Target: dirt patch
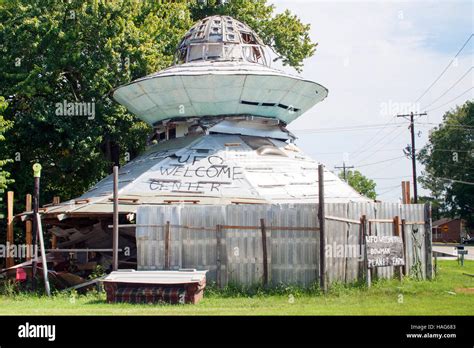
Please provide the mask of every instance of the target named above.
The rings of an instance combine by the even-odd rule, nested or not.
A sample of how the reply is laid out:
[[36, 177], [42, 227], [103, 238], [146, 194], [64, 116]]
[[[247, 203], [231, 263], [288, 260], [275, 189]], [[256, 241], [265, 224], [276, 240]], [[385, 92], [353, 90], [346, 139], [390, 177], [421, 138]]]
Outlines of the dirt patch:
[[454, 292], [459, 293], [474, 294], [474, 288], [458, 288], [454, 290], [456, 291]]

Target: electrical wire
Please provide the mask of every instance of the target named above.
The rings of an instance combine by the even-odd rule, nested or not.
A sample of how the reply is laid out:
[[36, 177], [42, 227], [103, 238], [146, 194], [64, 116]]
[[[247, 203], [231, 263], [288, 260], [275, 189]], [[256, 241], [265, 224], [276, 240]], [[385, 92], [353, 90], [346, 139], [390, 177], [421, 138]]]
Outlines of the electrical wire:
[[429, 91], [439, 80], [449, 68], [458, 56], [466, 46], [473, 36], [474, 34], [471, 34], [468, 39], [467, 39], [463, 45], [452, 59], [441, 73], [433, 82], [420, 96], [415, 102], [416, 103], [422, 99]]
[[445, 103], [434, 108], [425, 111], [427, 112], [427, 113], [438, 109], [445, 106], [445, 105], [449, 104], [454, 101], [456, 100], [473, 89], [474, 89], [474, 87], [472, 87], [462, 93], [456, 97]]
[[468, 73], [472, 71], [474, 67], [472, 65], [460, 78], [443, 93], [437, 98], [429, 104], [424, 107], [424, 109], [428, 108], [429, 107], [435, 103], [448, 93], [451, 90], [460, 82], [464, 79], [464, 77], [468, 75]]
[[[405, 128], [400, 128], [402, 129], [398, 129], [398, 132], [395, 132], [393, 137], [392, 137], [388, 139], [388, 135], [389, 135], [394, 132], [389, 132], [386, 137], [381, 138], [371, 146], [375, 147], [378, 144], [382, 143], [381, 144], [382, 146], [380, 146], [374, 150], [375, 149], [370, 149], [373, 151], [369, 154], [371, 155], [365, 156], [362, 160], [358, 161], [363, 163], [363, 162], [368, 159], [372, 157], [372, 155], [378, 152], [385, 145], [389, 144], [390, 143], [397, 138], [398, 138], [404, 129]], [[353, 157], [353, 159], [357, 157], [357, 155]]]
[[404, 158], [407, 156], [399, 156], [397, 157], [388, 159], [380, 161], [367, 164], [366, 164], [355, 166], [356, 168], [360, 168], [374, 165], [378, 164], [392, 161], [398, 159]]
[[460, 180], [450, 179], [451, 178], [436, 177], [436, 179], [444, 180], [453, 182], [458, 183], [469, 185], [474, 185], [474, 182], [468, 182]]

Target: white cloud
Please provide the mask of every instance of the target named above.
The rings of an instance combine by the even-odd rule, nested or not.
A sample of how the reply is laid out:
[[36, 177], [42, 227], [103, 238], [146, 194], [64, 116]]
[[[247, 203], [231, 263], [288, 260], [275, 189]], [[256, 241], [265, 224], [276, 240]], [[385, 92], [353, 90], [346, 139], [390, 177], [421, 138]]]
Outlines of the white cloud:
[[[466, 3], [396, 2], [353, 2], [274, 0], [278, 12], [288, 8], [305, 22], [312, 25], [311, 36], [314, 41], [319, 43], [316, 54], [306, 61], [302, 75], [326, 86], [329, 90], [328, 98], [290, 125], [290, 130], [323, 128], [367, 124], [387, 123], [392, 117], [381, 113], [382, 107], [388, 103], [410, 103], [415, 101], [447, 64], [467, 37], [459, 34], [472, 31], [459, 16], [467, 15], [456, 6], [466, 6]], [[407, 121], [396, 119], [404, 127], [371, 130], [354, 132], [301, 134], [298, 143], [305, 151], [331, 168], [342, 163], [343, 152], [351, 152], [348, 164], [361, 165], [381, 161], [403, 155], [402, 150], [410, 140]], [[376, 180], [381, 193], [386, 188], [394, 187], [411, 174], [410, 161], [404, 158], [398, 160], [360, 168], [363, 173], [372, 177], [391, 178]], [[423, 99], [420, 106], [421, 110], [450, 86], [472, 65], [472, 55], [460, 55], [457, 66], [453, 66]], [[473, 85], [472, 78], [467, 77], [433, 107], [449, 100]], [[417, 137], [417, 149], [426, 143], [429, 126], [420, 125], [417, 129], [422, 131], [421, 137]], [[418, 121], [440, 122], [443, 113], [447, 108], [443, 108]], [[395, 189], [381, 196], [382, 199], [396, 201], [400, 194], [400, 190]], [[439, 48], [434, 40], [441, 42], [459, 42], [454, 50]], [[439, 34], [439, 23], [446, 29], [451, 25], [451, 31]], [[364, 145], [376, 136], [373, 147]], [[361, 150], [368, 151], [357, 154]]]

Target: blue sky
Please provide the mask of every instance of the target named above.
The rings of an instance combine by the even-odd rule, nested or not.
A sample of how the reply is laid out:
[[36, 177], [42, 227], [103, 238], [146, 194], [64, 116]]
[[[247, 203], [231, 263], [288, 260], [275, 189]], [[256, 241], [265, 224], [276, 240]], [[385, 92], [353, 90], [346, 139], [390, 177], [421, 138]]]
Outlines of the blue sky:
[[[474, 37], [446, 73], [418, 103], [414, 103], [446, 66], [473, 31], [474, 10], [472, 1], [321, 1], [299, 0], [272, 0], [278, 12], [288, 8], [305, 22], [311, 24], [311, 38], [319, 43], [316, 54], [305, 61], [305, 67], [301, 75], [322, 84], [329, 89], [329, 97], [291, 124], [289, 128], [299, 137], [297, 143], [305, 152], [331, 169], [346, 159], [349, 165], [354, 165], [364, 174], [376, 180], [380, 200], [398, 201], [401, 195], [400, 182], [411, 178], [411, 161], [404, 157], [402, 150], [410, 141], [408, 122], [394, 116], [401, 111], [432, 109], [447, 102], [473, 86], [474, 70], [470, 71], [458, 84], [443, 97], [438, 98], [474, 65], [473, 57]], [[438, 109], [429, 112], [427, 117], [419, 118], [417, 128], [417, 148], [421, 148], [427, 141], [430, 129], [440, 122], [444, 112], [474, 96], [472, 90], [461, 98]], [[389, 126], [369, 129], [335, 131], [334, 128], [384, 124]], [[419, 165], [418, 174], [424, 169]]]

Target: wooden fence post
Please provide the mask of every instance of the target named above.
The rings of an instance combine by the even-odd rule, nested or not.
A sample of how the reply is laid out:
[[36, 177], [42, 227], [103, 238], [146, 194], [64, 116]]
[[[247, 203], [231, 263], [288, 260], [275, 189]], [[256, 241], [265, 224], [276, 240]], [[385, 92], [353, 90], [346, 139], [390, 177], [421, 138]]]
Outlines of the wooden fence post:
[[[393, 219], [393, 232], [394, 236], [396, 236], [400, 237], [400, 221], [399, 216], [395, 216]], [[404, 266], [399, 266], [395, 268], [394, 267], [395, 275], [398, 275], [400, 281], [402, 281], [403, 272], [402, 267]]]
[[402, 268], [403, 272], [403, 275], [407, 276], [407, 264], [408, 262], [406, 242], [406, 221], [407, 220], [403, 219], [401, 221], [401, 233], [403, 245], [403, 254], [405, 261], [405, 262]]
[[426, 278], [431, 280], [433, 277], [432, 253], [432, 234], [431, 211], [431, 203], [426, 203], [424, 207], [424, 219], [425, 223], [424, 227], [425, 233], [425, 251], [426, 273]]
[[[25, 240], [27, 247], [27, 260], [31, 260], [32, 256], [32, 245], [33, 247], [32, 240], [32, 221], [28, 218], [25, 223], [25, 234], [26, 232]], [[27, 193], [26, 198], [26, 211], [28, 212], [32, 210], [32, 195]]]
[[[56, 249], [57, 247], [57, 238], [55, 234], [52, 234], [51, 243], [51, 247], [52, 249]], [[53, 205], [59, 205], [60, 203], [60, 198], [59, 196], [55, 196], [54, 198], [53, 196]]]
[[165, 227], [165, 269], [168, 270], [170, 269], [170, 236], [171, 238], [170, 229], [170, 223], [171, 222], [167, 221]]
[[324, 293], [327, 291], [326, 278], [325, 248], [325, 219], [324, 196], [324, 167], [321, 163], [318, 167], [318, 175], [319, 197], [319, 212], [318, 212], [320, 232], [320, 251], [319, 249], [320, 257], [320, 286]]
[[364, 225], [365, 221], [364, 220], [364, 216], [361, 216], [359, 222], [360, 220], [359, 229], [359, 257], [363, 259], [359, 259], [358, 276], [358, 280], [361, 281], [364, 279], [365, 269], [365, 262], [366, 262], [365, 258], [364, 245], [365, 247], [364, 238]]
[[113, 169], [113, 249], [113, 271], [117, 271], [118, 267], [118, 257], [119, 235], [119, 211], [118, 188], [118, 166], [114, 166]]
[[266, 232], [265, 221], [262, 217], [262, 219], [260, 219], [261, 229], [262, 246], [263, 254], [263, 285], [266, 286], [268, 285], [268, 268], [267, 247], [267, 239]]
[[216, 273], [216, 283], [219, 288], [223, 287], [222, 286], [221, 277], [221, 247], [222, 229], [221, 225], [216, 225], [216, 266], [217, 264]]
[[[14, 192], [12, 191], [8, 191], [7, 196], [7, 251], [7, 255], [11, 254], [10, 253], [10, 247], [13, 246], [14, 242], [13, 219], [14, 194]], [[6, 267], [8, 268], [14, 266], [14, 258], [10, 256], [9, 255], [6, 259]]]
[[364, 262], [365, 276], [367, 288], [371, 286], [371, 271], [368, 266], [367, 239], [366, 241], [367, 234], [367, 220], [366, 215], [362, 215], [361, 221], [362, 229], [364, 244]]

